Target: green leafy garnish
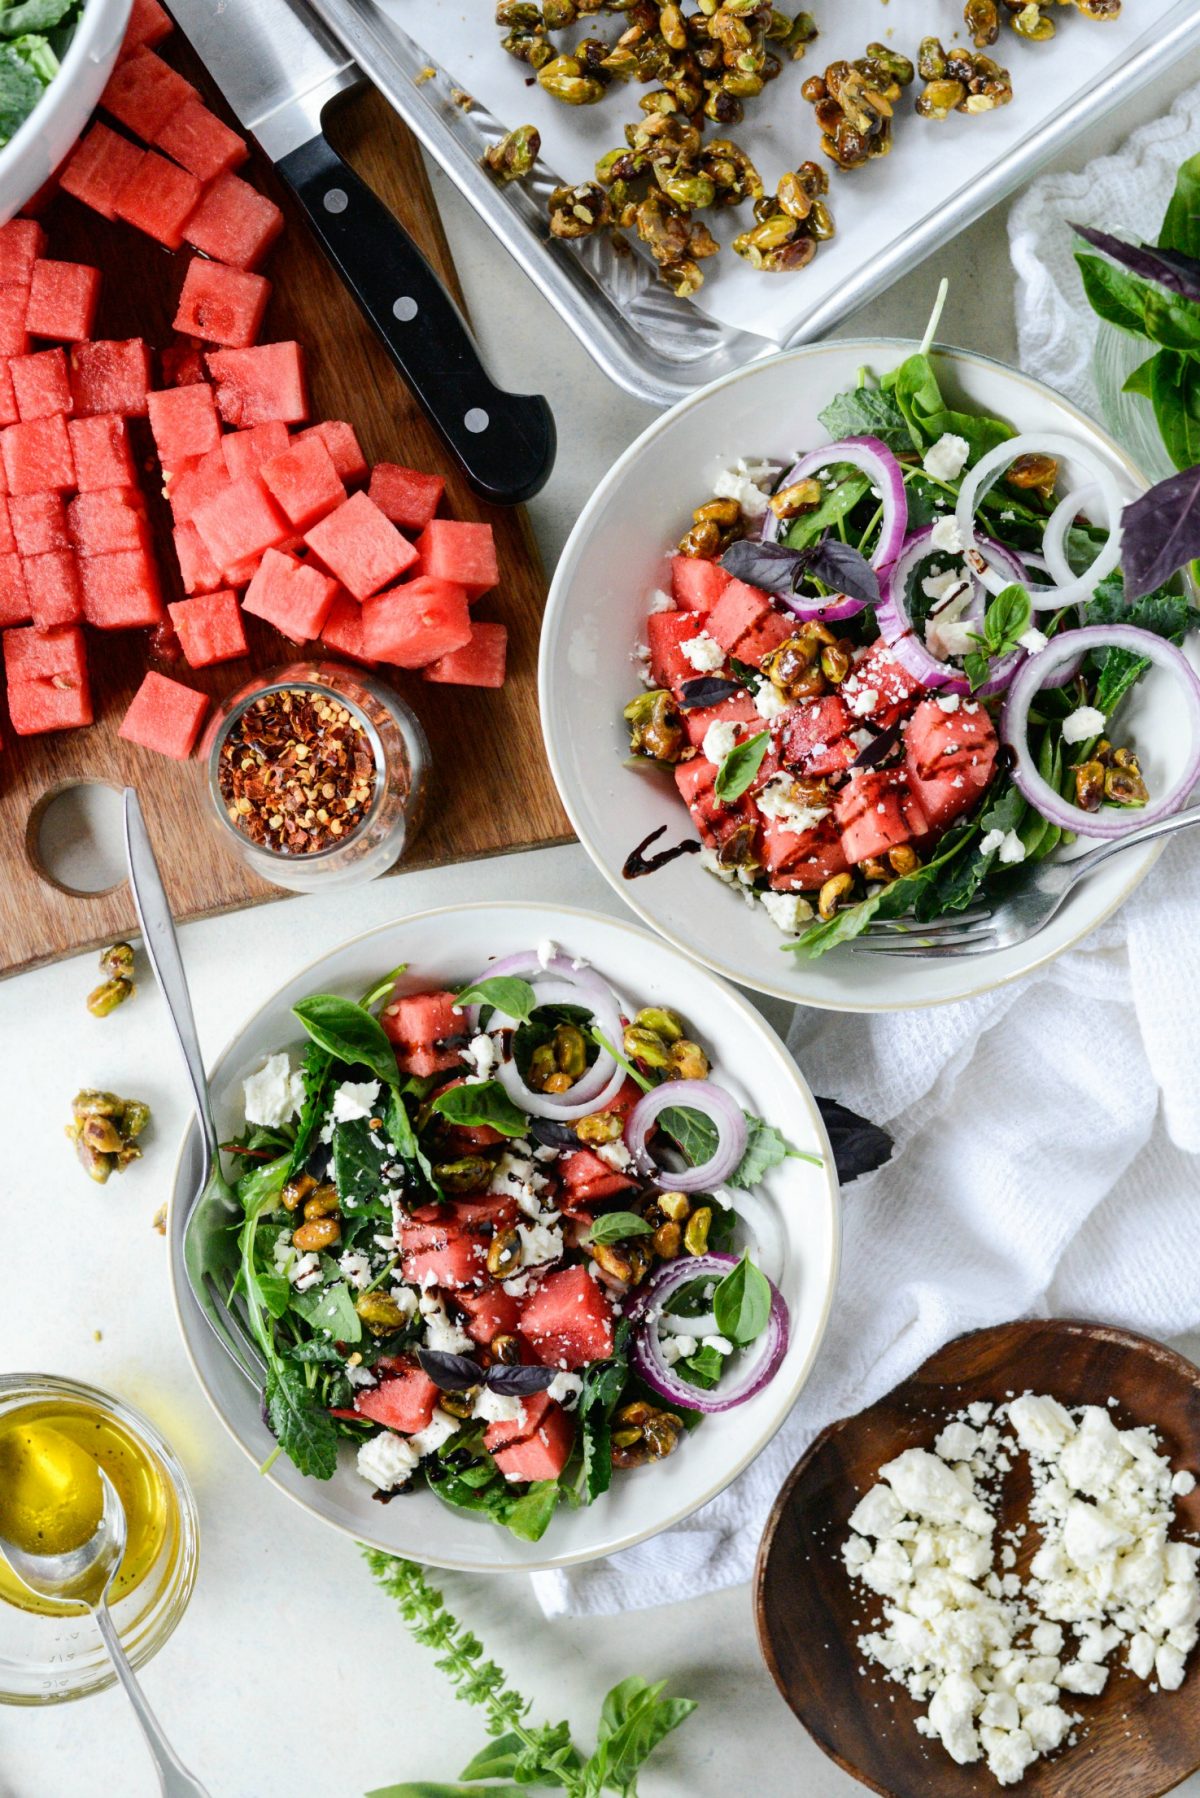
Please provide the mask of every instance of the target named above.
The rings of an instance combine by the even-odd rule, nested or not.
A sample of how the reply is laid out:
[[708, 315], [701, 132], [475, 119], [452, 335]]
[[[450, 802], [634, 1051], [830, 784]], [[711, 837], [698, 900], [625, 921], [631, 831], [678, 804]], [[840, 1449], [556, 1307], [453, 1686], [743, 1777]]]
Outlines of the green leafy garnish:
[[380, 1023], [364, 1006], [336, 995], [321, 994], [311, 996], [293, 1007], [293, 1011], [312, 1040], [333, 1057], [350, 1065], [367, 1067], [386, 1087], [395, 1088], [400, 1079], [394, 1049]]
[[876, 386], [864, 385], [838, 394], [818, 416], [821, 424], [834, 442], [852, 436], [868, 435], [875, 437], [895, 453], [910, 452], [913, 446], [907, 422], [894, 395]]
[[453, 1124], [470, 1127], [490, 1127], [510, 1138], [524, 1136], [530, 1121], [518, 1108], [498, 1080], [489, 1080], [452, 1087], [439, 1094], [432, 1102], [431, 1109]]
[[748, 1254], [743, 1254], [736, 1266], [717, 1284], [713, 1295], [712, 1308], [719, 1332], [738, 1347], [744, 1347], [753, 1342], [767, 1326], [771, 1310], [771, 1288], [764, 1275], [749, 1259]]
[[623, 1240], [633, 1236], [652, 1234], [654, 1228], [642, 1217], [629, 1211], [618, 1211], [603, 1214], [596, 1218], [587, 1233], [585, 1241], [599, 1246]]
[[1007, 656], [1020, 647], [1020, 639], [1030, 628], [1032, 617], [1031, 599], [1027, 589], [1019, 583], [1011, 583], [992, 599], [985, 612], [982, 635], [976, 635], [975, 640], [981, 644], [980, 650], [969, 652], [963, 659], [963, 666], [973, 692], [987, 680], [990, 661]]
[[456, 1005], [480, 1004], [490, 1006], [518, 1023], [528, 1023], [536, 1004], [536, 997], [533, 987], [526, 980], [511, 976], [495, 976], [482, 979], [466, 987], [456, 995]]
[[721, 803], [731, 803], [744, 794], [758, 773], [766, 753], [770, 735], [769, 731], [762, 731], [736, 744], [722, 760], [714, 781], [714, 794]]

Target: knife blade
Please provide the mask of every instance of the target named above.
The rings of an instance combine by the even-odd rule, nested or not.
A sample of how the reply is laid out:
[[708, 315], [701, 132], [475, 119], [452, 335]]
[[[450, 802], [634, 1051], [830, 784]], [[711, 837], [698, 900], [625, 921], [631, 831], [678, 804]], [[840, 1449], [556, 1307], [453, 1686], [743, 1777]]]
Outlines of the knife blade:
[[540, 491], [553, 467], [556, 439], [553, 416], [544, 396], [507, 393], [491, 382], [459, 309], [402, 225], [328, 143], [322, 126], [326, 107], [366, 80], [352, 58], [300, 0], [171, 0], [174, 17], [244, 128], [252, 135], [303, 208], [309, 224], [391, 358], [479, 494], [499, 503], [517, 503]]

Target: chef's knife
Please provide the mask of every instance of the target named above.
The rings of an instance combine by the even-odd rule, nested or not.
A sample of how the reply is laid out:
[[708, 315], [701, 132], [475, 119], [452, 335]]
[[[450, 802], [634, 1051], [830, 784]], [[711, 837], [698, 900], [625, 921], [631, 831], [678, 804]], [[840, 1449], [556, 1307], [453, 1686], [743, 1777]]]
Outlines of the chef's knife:
[[543, 396], [504, 393], [490, 381], [459, 311], [430, 266], [401, 225], [328, 143], [321, 128], [325, 107], [365, 79], [355, 63], [300, 0], [171, 0], [173, 14], [231, 107], [306, 210], [309, 223], [398, 368], [480, 494], [497, 502], [517, 503], [541, 489], [553, 466], [556, 439], [553, 416]]

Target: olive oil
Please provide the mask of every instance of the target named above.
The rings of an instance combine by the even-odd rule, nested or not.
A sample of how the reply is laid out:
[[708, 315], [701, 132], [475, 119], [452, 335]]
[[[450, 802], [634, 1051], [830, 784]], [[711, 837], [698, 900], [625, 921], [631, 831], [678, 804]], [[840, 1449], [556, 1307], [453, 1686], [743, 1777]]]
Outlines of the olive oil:
[[[95, 1404], [66, 1397], [29, 1402], [0, 1415], [0, 1533], [31, 1553], [57, 1554], [82, 1544], [93, 1534], [103, 1508], [98, 1466], [107, 1474], [123, 1504], [127, 1522], [127, 1548], [109, 1594], [111, 1604], [133, 1592], [156, 1562], [166, 1536], [176, 1500], [153, 1453], [128, 1427]], [[0, 1598], [25, 1610], [56, 1616], [82, 1613], [82, 1605], [66, 1606], [33, 1594], [21, 1583], [0, 1553]]]

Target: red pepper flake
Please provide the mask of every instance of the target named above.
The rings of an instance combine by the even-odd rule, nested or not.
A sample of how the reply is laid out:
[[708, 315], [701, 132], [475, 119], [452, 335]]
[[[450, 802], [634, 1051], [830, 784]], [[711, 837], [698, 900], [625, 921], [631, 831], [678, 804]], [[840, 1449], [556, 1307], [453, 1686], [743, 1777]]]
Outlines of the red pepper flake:
[[256, 845], [287, 855], [310, 855], [347, 841], [367, 816], [375, 793], [377, 770], [373, 749], [361, 721], [337, 699], [319, 689], [296, 687], [264, 692], [246, 707], [229, 731], [219, 754], [218, 782], [229, 820]]

